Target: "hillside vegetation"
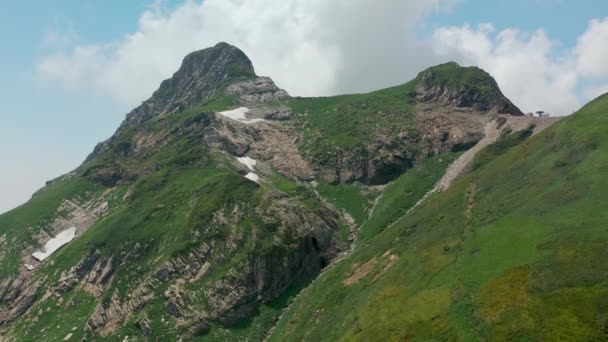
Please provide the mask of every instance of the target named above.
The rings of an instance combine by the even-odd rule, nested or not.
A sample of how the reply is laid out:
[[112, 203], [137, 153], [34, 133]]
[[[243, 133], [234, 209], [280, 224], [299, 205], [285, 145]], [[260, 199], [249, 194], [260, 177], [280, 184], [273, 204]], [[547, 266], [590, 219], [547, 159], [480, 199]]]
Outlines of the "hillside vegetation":
[[[23, 206], [0, 216], [0, 341], [175, 341], [257, 341], [269, 336], [276, 341], [331, 340], [529, 339], [551, 340], [563, 337], [602, 338], [608, 294], [604, 292], [606, 197], [605, 100], [599, 99], [574, 116], [536, 137], [534, 127], [511, 125], [522, 113], [502, 93], [493, 78], [481, 69], [449, 63], [426, 69], [409, 83], [369, 93], [319, 98], [293, 98], [267, 77], [256, 76], [251, 61], [237, 47], [224, 43], [188, 55], [175, 75], [162, 83], [152, 97], [133, 110], [111, 138], [99, 144], [79, 168], [48, 183]], [[433, 195], [411, 210], [440, 180], [450, 165], [482, 147], [487, 128], [500, 120], [507, 127], [496, 143], [481, 151], [451, 189]], [[31, 257], [52, 237], [74, 227], [77, 237], [42, 262]]]
[[301, 296], [279, 323], [271, 341], [301, 341], [452, 340], [587, 341], [608, 339], [608, 228], [608, 177], [608, 95], [604, 95], [539, 135], [524, 141], [518, 136], [486, 149], [475, 163], [475, 167], [448, 190], [434, 195], [413, 211], [376, 236], [361, 243], [352, 256], [326, 273]]

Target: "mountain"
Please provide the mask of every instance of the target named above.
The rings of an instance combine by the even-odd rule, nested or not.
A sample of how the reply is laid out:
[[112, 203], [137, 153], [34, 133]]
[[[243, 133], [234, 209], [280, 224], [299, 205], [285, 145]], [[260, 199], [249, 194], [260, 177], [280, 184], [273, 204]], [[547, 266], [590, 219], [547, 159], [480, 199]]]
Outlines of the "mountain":
[[[591, 191], [593, 175], [569, 173], [602, 148], [598, 141], [588, 154], [575, 130], [586, 124], [592, 133], [602, 129], [601, 120], [578, 114], [541, 133], [557, 120], [527, 117], [503, 95], [492, 77], [481, 69], [449, 63], [426, 69], [409, 83], [369, 93], [320, 98], [292, 97], [269, 78], [257, 76], [250, 60], [236, 47], [224, 43], [187, 55], [178, 71], [140, 106], [132, 111], [111, 138], [99, 144], [78, 169], [49, 182], [24, 205], [0, 217], [0, 337], [10, 341], [129, 340], [279, 340], [359, 338], [379, 337], [420, 339], [472, 332], [478, 337], [494, 334], [492, 321], [480, 322], [476, 305], [497, 306], [500, 311], [487, 317], [498, 320], [512, 308], [505, 302], [477, 302], [466, 295], [477, 295], [480, 287], [514, 266], [553, 270], [543, 264], [563, 242], [583, 242], [567, 235], [551, 240], [558, 228], [569, 232], [568, 219], [547, 223], [562, 199], [601, 198], [600, 193]], [[567, 284], [537, 291], [546, 294], [567, 288]], [[578, 260], [579, 244], [564, 253]], [[498, 293], [511, 282], [507, 280], [495, 280]], [[601, 245], [580, 255], [600, 256]], [[569, 208], [586, 213], [595, 206]], [[512, 215], [521, 211], [530, 215], [526, 220]], [[404, 306], [412, 314], [397, 315]], [[585, 285], [599, 286], [591, 277]], [[530, 304], [542, 300], [530, 295]], [[518, 227], [510, 234], [509, 222]], [[535, 242], [534, 253], [525, 249]]]
[[605, 209], [608, 204], [608, 93], [590, 103], [578, 112], [529, 140], [518, 134], [504, 136], [481, 151], [474, 160], [470, 169], [446, 191], [434, 195], [380, 233], [358, 245], [352, 255], [328, 271], [301, 295], [278, 324], [270, 341], [331, 340], [367, 341], [382, 340], [604, 341], [608, 338], [607, 322], [608, 213]]

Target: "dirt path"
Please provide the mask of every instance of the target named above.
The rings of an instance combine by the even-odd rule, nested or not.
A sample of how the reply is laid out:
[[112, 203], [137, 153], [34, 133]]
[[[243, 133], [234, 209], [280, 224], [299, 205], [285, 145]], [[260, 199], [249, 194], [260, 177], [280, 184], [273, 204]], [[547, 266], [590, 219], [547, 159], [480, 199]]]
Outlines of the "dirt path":
[[509, 129], [515, 132], [523, 130], [527, 128], [531, 125], [535, 125], [533, 135], [535, 135], [559, 121], [562, 117], [542, 118], [526, 116], [500, 116], [507, 120], [500, 126], [497, 120], [493, 120], [487, 123], [485, 127], [485, 136], [474, 146], [465, 152], [450, 165], [443, 176], [430, 191], [425, 194], [413, 207], [408, 210], [408, 214], [434, 193], [443, 191], [449, 188], [453, 182], [465, 169], [472, 161], [477, 153], [485, 147], [496, 142], [504, 130]]
[[474, 146], [465, 152], [450, 165], [442, 177], [431, 190], [426, 193], [417, 203], [408, 210], [409, 213], [427, 199], [432, 194], [446, 190], [459, 175], [463, 172], [466, 167], [473, 159], [478, 152], [485, 147], [495, 142], [500, 136], [502, 129], [498, 127], [498, 121], [494, 120], [486, 124], [485, 129], [485, 136]]

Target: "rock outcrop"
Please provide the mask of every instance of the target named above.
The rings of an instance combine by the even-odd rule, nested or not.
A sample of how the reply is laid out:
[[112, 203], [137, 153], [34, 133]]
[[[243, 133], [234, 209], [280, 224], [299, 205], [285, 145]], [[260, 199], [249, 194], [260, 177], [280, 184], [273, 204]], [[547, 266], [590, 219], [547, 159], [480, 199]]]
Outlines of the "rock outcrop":
[[127, 115], [126, 119], [121, 126], [120, 130], [139, 126], [152, 118], [194, 107], [208, 99], [223, 85], [232, 80], [255, 77], [254, 69], [250, 60], [240, 49], [225, 43], [220, 43], [213, 47], [191, 53], [185, 57], [179, 70], [169, 79], [162, 82], [159, 89], [153, 94], [151, 98]]
[[424, 102], [433, 102], [440, 105], [461, 108], [471, 108], [477, 111], [493, 114], [508, 114], [520, 116], [525, 115], [515, 105], [503, 95], [495, 80], [486, 72], [476, 67], [464, 68], [452, 62], [435, 67], [429, 68], [418, 75], [415, 96], [417, 100]]

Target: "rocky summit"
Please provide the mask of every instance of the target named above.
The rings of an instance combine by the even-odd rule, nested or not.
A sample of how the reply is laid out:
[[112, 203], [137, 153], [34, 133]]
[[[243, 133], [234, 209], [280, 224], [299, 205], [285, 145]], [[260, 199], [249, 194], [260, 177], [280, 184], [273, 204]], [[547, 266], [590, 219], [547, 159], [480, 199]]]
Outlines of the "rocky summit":
[[48, 183], [23, 206], [0, 216], [0, 341], [126, 341], [507, 340], [606, 340], [606, 272], [608, 268], [605, 206], [608, 202], [606, 143], [608, 102], [604, 96], [565, 120], [525, 116], [500, 90], [494, 79], [482, 69], [449, 63], [429, 68], [408, 83], [368, 93], [316, 98], [292, 97], [269, 78], [257, 75], [249, 58], [236, 47], [223, 43], [185, 56], [180, 69], [147, 100], [129, 114], [113, 136], [98, 145], [79, 168]]

